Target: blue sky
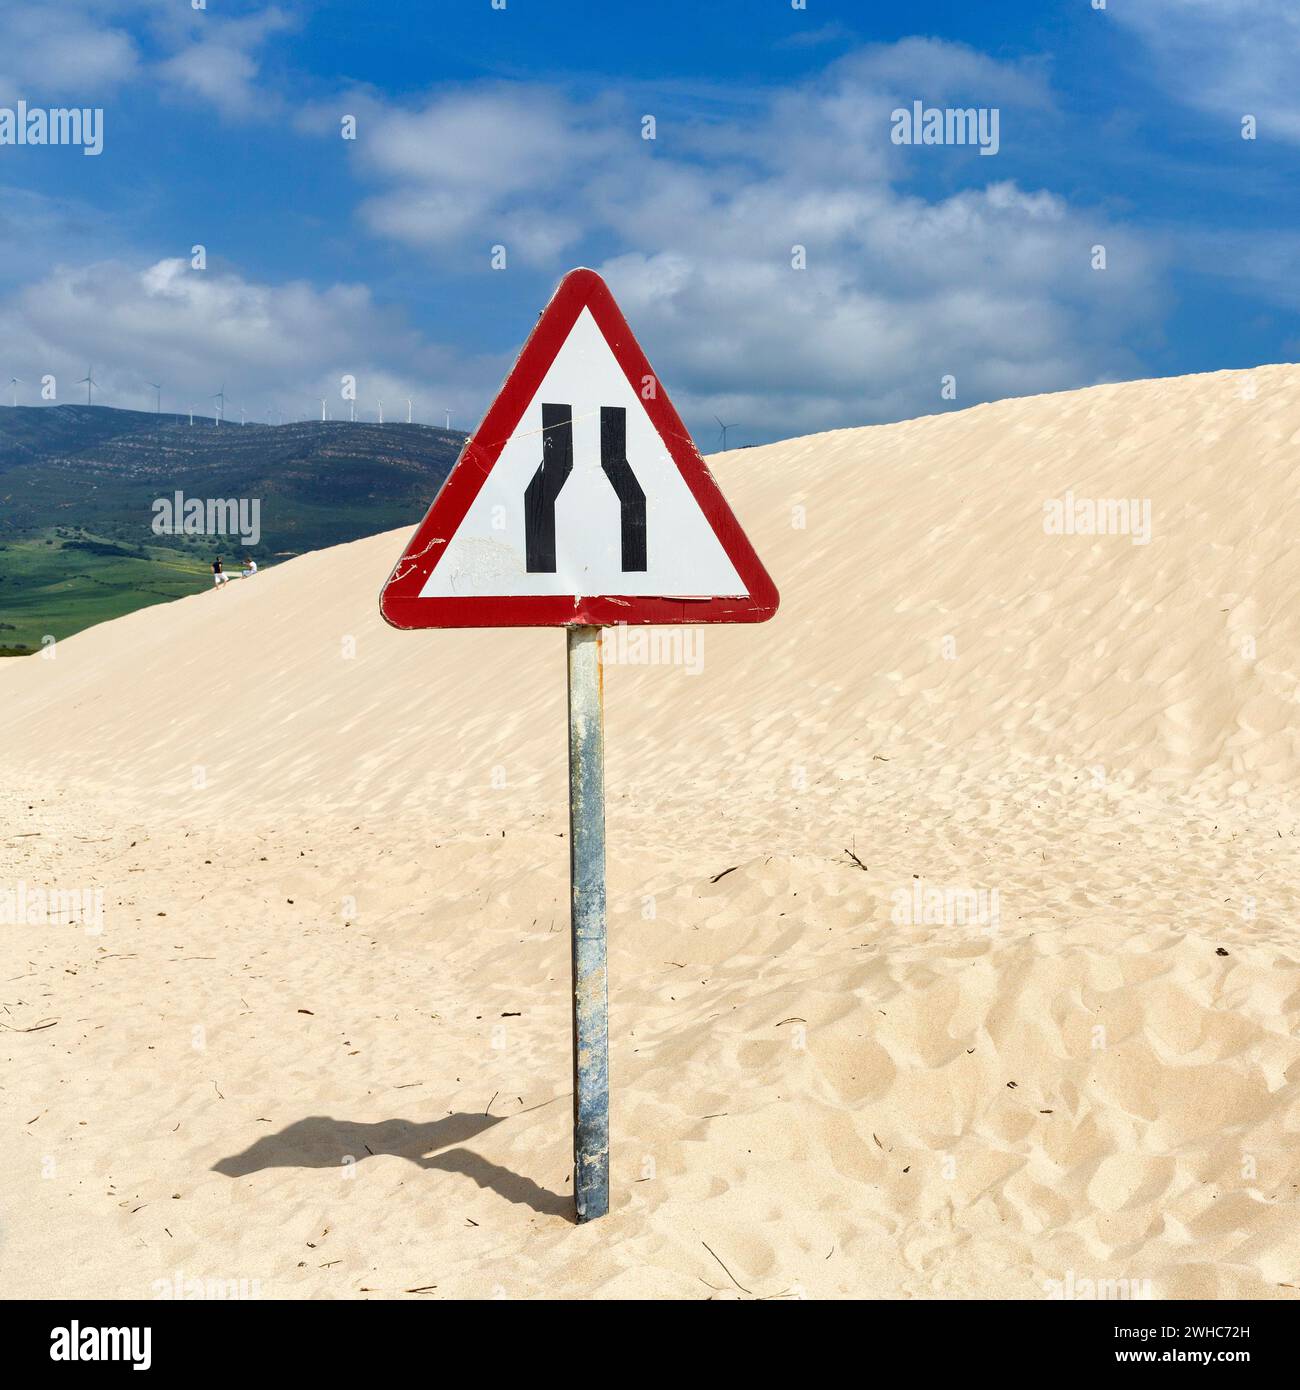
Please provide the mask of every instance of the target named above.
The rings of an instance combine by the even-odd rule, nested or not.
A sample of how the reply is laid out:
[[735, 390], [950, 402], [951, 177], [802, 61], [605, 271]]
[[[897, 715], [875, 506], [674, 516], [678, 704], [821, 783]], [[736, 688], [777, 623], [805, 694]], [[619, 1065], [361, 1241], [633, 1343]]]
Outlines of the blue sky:
[[[220, 386], [254, 418], [345, 412], [339, 379], [357, 377], [361, 413], [402, 419], [410, 396], [418, 419], [474, 424], [559, 275], [577, 263], [602, 269], [703, 448], [715, 447], [719, 414], [739, 444], [965, 407], [984, 400], [1143, 376], [1243, 367], [1300, 356], [1296, 159], [1300, 152], [1300, 18], [1288, 0], [1062, 0], [1058, 4], [838, 3], [833, 0], [666, 0], [636, 5], [557, 0], [324, 3], [163, 0], [8, 0], [0, 17], [0, 105], [103, 107], [104, 152], [0, 145], [0, 378], [21, 377], [20, 399], [36, 404], [39, 378], [52, 372], [63, 402], [93, 361], [103, 403], [150, 408], [158, 379], [167, 409], [203, 403]], [[891, 143], [891, 111], [914, 102], [999, 111], [999, 151]], [[340, 139], [341, 117], [356, 116], [357, 140]], [[193, 244], [206, 247], [207, 269], [190, 267]], [[1245, 115], [1257, 118], [1258, 139], [1241, 139]], [[506, 269], [489, 267], [496, 244], [507, 247]], [[1106, 247], [1106, 270], [1092, 269], [1092, 246]], [[793, 246], [806, 247], [806, 270], [791, 267]], [[656, 139], [642, 139], [643, 116], [654, 115]]]

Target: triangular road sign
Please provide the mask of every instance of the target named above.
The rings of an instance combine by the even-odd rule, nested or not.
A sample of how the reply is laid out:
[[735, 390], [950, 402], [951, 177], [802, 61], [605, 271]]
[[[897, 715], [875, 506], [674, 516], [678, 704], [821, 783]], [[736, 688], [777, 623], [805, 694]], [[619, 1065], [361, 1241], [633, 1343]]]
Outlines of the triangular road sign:
[[776, 591], [599, 274], [585, 268], [565, 275], [490, 409], [464, 450], [381, 592], [381, 614], [398, 628], [633, 625], [765, 621], [777, 611]]

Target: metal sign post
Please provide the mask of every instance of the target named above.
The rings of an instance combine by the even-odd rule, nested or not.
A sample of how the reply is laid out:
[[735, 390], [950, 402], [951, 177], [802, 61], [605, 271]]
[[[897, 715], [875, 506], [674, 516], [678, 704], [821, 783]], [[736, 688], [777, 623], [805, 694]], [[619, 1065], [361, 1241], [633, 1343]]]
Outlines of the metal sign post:
[[603, 680], [600, 626], [580, 626], [567, 628], [568, 690], [574, 1108], [574, 1190], [578, 1222], [587, 1222], [607, 1213], [609, 1204], [608, 1041], [604, 791]]
[[530, 334], [515, 365], [384, 585], [379, 604], [385, 621], [401, 629], [556, 626], [567, 631], [573, 1010], [574, 1194], [579, 1223], [606, 1215], [609, 1206], [608, 1037], [601, 627], [764, 622], [776, 613], [779, 596], [602, 278], [581, 267], [566, 275]]

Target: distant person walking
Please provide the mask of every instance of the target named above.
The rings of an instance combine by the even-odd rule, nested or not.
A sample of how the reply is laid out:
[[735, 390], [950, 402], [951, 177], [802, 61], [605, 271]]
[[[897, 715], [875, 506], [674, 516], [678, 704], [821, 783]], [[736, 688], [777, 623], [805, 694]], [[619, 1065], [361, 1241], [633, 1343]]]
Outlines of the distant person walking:
[[214, 579], [214, 587], [219, 588], [224, 586], [228, 581], [228, 576], [224, 573], [221, 557], [219, 556], [214, 559], [212, 566], [212, 571]]

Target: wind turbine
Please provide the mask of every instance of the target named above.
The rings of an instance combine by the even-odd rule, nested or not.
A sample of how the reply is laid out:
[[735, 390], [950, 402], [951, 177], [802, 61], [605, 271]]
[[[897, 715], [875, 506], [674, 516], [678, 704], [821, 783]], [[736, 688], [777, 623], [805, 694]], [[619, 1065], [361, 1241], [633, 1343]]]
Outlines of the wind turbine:
[[10, 378], [10, 383], [12, 391], [12, 404], [16, 409], [16, 385], [21, 383], [21, 379], [14, 376]]
[[406, 398], [406, 403], [408, 408], [407, 413], [407, 423], [412, 424], [412, 403], [410, 398]]
[[189, 409], [189, 424], [192, 428], [194, 421], [194, 405], [191, 401]]
[[147, 383], [151, 388], [155, 390], [157, 394], [156, 399], [156, 414], [160, 414], [161, 390], [161, 384], [157, 383]]
[[213, 394], [212, 399], [218, 402], [218, 413], [216, 421], [218, 427], [224, 418], [225, 393], [223, 385], [219, 392]]
[[240, 411], [241, 418], [240, 422], [242, 427], [245, 423], [245, 408], [243, 404], [241, 404]]
[[327, 405], [326, 398], [320, 398], [321, 410], [321, 421], [324, 422], [327, 418]]
[[446, 421], [446, 429], [451, 430], [451, 409], [445, 407]]
[[382, 400], [379, 400], [378, 405], [378, 423], [382, 425], [384, 423], [383, 418], [383, 404]]
[[87, 384], [87, 402], [88, 406], [92, 404], [92, 391], [94, 386], [99, 384], [93, 380], [93, 365], [88, 370], [88, 377], [80, 380], [77, 384]]
[[714, 417], [720, 427], [721, 433], [722, 451], [727, 451], [727, 431], [731, 428], [737, 427], [736, 424], [725, 424], [715, 413]]

